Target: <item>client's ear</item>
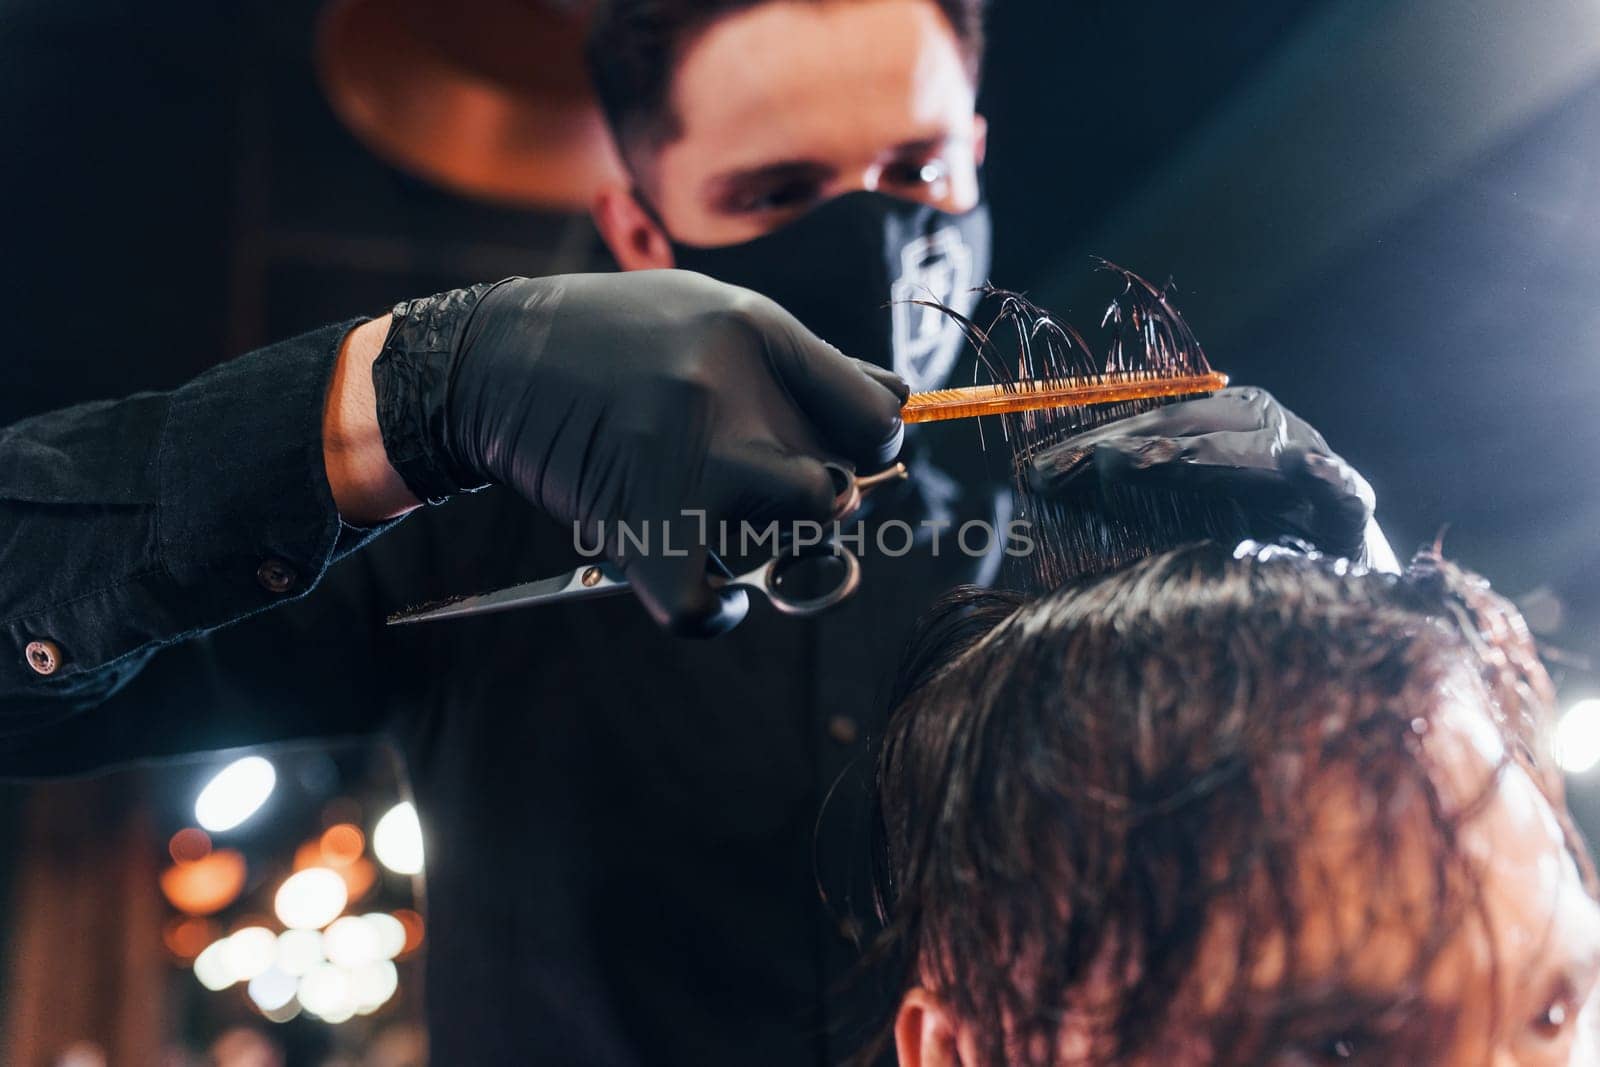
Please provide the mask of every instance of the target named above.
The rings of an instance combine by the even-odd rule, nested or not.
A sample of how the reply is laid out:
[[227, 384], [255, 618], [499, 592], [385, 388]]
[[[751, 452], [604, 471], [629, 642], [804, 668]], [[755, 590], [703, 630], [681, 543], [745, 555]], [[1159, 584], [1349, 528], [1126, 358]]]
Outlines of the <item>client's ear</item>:
[[964, 1042], [955, 1018], [937, 997], [926, 989], [918, 987], [906, 994], [901, 1003], [895, 1023], [895, 1040], [899, 1067], [959, 1067], [963, 1064], [962, 1047]]

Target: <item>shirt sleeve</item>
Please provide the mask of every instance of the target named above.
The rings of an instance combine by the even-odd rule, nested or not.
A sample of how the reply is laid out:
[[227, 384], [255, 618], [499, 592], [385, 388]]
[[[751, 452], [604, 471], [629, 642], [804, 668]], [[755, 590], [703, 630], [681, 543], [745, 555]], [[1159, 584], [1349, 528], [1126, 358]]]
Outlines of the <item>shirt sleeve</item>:
[[41, 719], [97, 705], [129, 681], [158, 650], [303, 597], [319, 584], [331, 563], [381, 531], [346, 527], [337, 514], [322, 462], [321, 426], [326, 391], [342, 340], [360, 320], [322, 329], [230, 361], [170, 393], [151, 393], [49, 413], [0, 430], [0, 735], [30, 729]]

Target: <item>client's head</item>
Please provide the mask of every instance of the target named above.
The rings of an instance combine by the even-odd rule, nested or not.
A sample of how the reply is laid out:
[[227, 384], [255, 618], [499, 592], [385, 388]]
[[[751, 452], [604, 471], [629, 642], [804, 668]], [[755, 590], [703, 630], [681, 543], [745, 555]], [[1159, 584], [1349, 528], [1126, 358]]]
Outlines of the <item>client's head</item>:
[[923, 625], [878, 770], [886, 931], [877, 949], [895, 965], [900, 999], [892, 1034], [905, 1067], [1058, 1064], [1176, 1067], [1210, 1064], [1304, 1067], [1337, 1063], [1520, 1067], [1599, 1062], [1600, 916], [1589, 859], [1571, 826], [1546, 747], [1550, 687], [1518, 617], [1479, 580], [1429, 556], [1403, 578], [1349, 574], [1344, 566], [1301, 558], [1239, 558], [1210, 545], [1159, 556], [1030, 602], [971, 591], [954, 596]]

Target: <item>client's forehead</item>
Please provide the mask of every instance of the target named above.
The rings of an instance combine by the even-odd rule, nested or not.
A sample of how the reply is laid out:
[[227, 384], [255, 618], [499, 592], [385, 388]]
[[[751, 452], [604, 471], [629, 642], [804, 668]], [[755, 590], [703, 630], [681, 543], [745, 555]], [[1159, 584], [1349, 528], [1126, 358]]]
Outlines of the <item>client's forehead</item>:
[[[1600, 911], [1588, 894], [1554, 806], [1524, 767], [1511, 759], [1482, 687], [1462, 672], [1436, 685], [1431, 706], [1416, 708], [1414, 741], [1398, 738], [1423, 773], [1410, 779], [1375, 775], [1371, 767], [1333, 766], [1307, 784], [1308, 830], [1297, 849], [1299, 910], [1294, 920], [1292, 953], [1286, 937], [1267, 937], [1248, 961], [1244, 984], [1264, 996], [1296, 1002], [1303, 1013], [1336, 1012], [1338, 1004], [1407, 1004], [1413, 1021], [1431, 1012], [1448, 1027], [1459, 1047], [1439, 1046], [1437, 1064], [1467, 1063], [1482, 1052], [1485, 1025], [1514, 1026], [1537, 1010], [1529, 1005], [1561, 981], [1580, 986], [1600, 967]], [[1207, 1009], [1217, 1010], [1232, 978], [1234, 951], [1250, 909], [1229, 904], [1214, 917], [1198, 960], [1197, 989]]]
[[[1497, 1019], [1503, 1029], [1527, 1022], [1558, 990], [1588, 991], [1600, 970], [1600, 909], [1588, 893], [1554, 804], [1524, 767], [1501, 754], [1497, 768], [1490, 768], [1495, 749], [1483, 727], [1483, 708], [1455, 703], [1440, 716], [1437, 734], [1441, 775], [1452, 775], [1452, 789], [1467, 790], [1487, 781], [1481, 805], [1461, 827], [1461, 853], [1481, 872], [1479, 908], [1481, 919], [1460, 930], [1429, 982], [1430, 997], [1459, 1002], [1465, 1021]], [[1472, 1040], [1470, 1024], [1460, 1040]]]

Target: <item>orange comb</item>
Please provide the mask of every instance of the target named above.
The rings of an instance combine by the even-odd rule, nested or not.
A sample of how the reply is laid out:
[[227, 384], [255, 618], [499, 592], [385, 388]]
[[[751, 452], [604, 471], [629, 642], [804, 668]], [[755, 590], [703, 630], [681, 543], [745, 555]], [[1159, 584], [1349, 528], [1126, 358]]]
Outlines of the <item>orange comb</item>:
[[1079, 407], [1136, 400], [1216, 393], [1228, 385], [1228, 375], [1218, 372], [1175, 376], [1149, 371], [1122, 371], [1093, 376], [1030, 381], [939, 390], [910, 394], [901, 411], [903, 422], [910, 424], [1036, 410]]

